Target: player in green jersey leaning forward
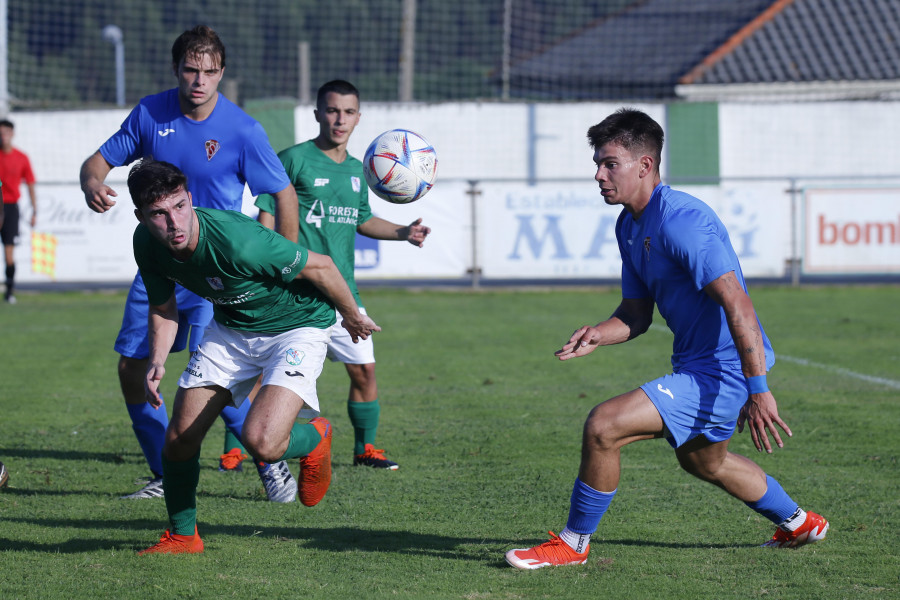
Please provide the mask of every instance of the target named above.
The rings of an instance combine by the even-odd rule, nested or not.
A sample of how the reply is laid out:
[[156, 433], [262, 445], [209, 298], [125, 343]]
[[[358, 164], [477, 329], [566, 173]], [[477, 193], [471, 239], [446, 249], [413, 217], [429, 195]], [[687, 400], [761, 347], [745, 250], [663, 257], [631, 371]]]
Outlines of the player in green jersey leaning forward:
[[[134, 235], [134, 255], [148, 292], [150, 353], [144, 389], [152, 406], [161, 403], [158, 389], [177, 328], [176, 283], [212, 302], [215, 315], [180, 378], [163, 450], [163, 486], [170, 525], [159, 543], [140, 553], [200, 553], [204, 548], [196, 526], [196, 490], [198, 483], [200, 446], [206, 433], [225, 406], [242, 402], [261, 374], [262, 384], [243, 425], [243, 442], [252, 455], [269, 463], [300, 457], [299, 497], [306, 506], [313, 506], [324, 497], [331, 480], [331, 424], [319, 414], [316, 380], [321, 373], [336, 309], [354, 343], [381, 329], [359, 310], [352, 293], [331, 259], [290, 241], [238, 212], [193, 208], [186, 177], [174, 164], [144, 159], [129, 172], [128, 185], [139, 223]], [[297, 417], [315, 417], [307, 424], [296, 423]]]

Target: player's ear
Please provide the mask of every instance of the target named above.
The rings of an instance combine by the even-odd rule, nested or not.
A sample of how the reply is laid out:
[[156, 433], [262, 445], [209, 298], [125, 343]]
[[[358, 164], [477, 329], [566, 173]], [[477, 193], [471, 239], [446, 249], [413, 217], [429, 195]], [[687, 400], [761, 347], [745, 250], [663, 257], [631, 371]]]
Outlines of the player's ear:
[[143, 223], [143, 218], [142, 214], [139, 209], [135, 208], [134, 213], [137, 219], [140, 223]]

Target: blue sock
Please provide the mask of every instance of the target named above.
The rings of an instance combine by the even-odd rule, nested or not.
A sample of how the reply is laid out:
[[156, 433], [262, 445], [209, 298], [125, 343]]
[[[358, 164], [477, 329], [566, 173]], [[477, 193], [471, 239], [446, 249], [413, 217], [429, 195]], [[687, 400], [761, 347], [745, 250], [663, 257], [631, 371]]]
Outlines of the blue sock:
[[799, 507], [783, 489], [775, 479], [766, 474], [767, 482], [767, 489], [765, 493], [758, 501], [744, 503], [750, 508], [767, 518], [777, 525], [785, 521], [791, 517], [797, 512]]
[[226, 427], [240, 439], [244, 422], [252, 403], [246, 398], [241, 404], [240, 408], [235, 408], [229, 405], [224, 408], [221, 413], [221, 417], [224, 422]]
[[575, 533], [584, 534], [593, 534], [596, 530], [602, 517], [607, 510], [617, 490], [610, 492], [602, 492], [594, 489], [583, 483], [580, 479], [576, 478], [570, 502], [570, 510], [567, 523], [567, 528]]
[[149, 467], [156, 477], [162, 477], [162, 450], [165, 439], [165, 432], [168, 425], [168, 418], [165, 403], [156, 410], [147, 402], [139, 404], [126, 403], [127, 409], [132, 421], [132, 426]]

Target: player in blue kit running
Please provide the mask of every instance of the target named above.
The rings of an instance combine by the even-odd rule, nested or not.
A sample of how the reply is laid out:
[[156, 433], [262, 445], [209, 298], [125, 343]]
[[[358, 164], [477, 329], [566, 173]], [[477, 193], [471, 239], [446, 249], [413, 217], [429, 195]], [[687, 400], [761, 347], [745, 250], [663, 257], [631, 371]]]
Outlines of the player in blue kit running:
[[723, 224], [709, 207], [694, 197], [660, 184], [659, 166], [663, 144], [663, 129], [640, 110], [621, 109], [587, 131], [597, 169], [595, 176], [606, 204], [623, 206], [615, 228], [622, 261], [622, 301], [610, 318], [593, 326], [579, 327], [556, 355], [561, 361], [588, 355], [598, 347], [628, 341], [649, 329], [655, 305], [674, 334], [672, 362], [673, 372], [595, 406], [584, 424], [581, 464], [571, 497], [567, 525], [558, 537], [551, 532], [551, 540], [531, 548], [510, 550], [505, 557], [510, 565], [523, 569], [586, 563], [590, 539], [617, 490], [620, 473], [620, 451], [626, 444], [643, 439], [665, 438], [673, 448], [683, 470], [716, 485], [777, 525], [776, 534], [764, 546], [794, 547], [824, 539], [829, 525], [823, 517], [799, 507], [776, 481], [751, 460], [727, 451], [731, 436], [747, 424], [756, 449], [771, 452], [770, 433], [778, 447], [784, 446], [775, 425], [792, 434], [778, 414], [776, 403], [765, 377], [776, 358], [748, 295], [739, 262]]
[[[200, 25], [180, 35], [172, 46], [172, 66], [178, 87], [142, 99], [119, 128], [81, 167], [81, 185], [88, 207], [97, 212], [105, 212], [115, 205], [116, 192], [103, 182], [114, 166], [126, 165], [146, 156], [176, 164], [188, 175], [195, 206], [240, 212], [245, 184], [253, 194], [270, 193], [276, 198], [276, 230], [290, 240], [297, 240], [298, 207], [296, 194], [261, 125], [217, 91], [226, 65], [225, 46], [213, 29]], [[168, 419], [165, 406], [154, 408], [145, 401], [143, 381], [149, 349], [147, 334], [148, 301], [144, 283], [138, 273], [129, 292], [122, 326], [114, 347], [120, 355], [118, 370], [121, 387], [135, 432], [152, 474], [140, 490], [122, 498], [137, 499], [163, 496], [161, 455]], [[179, 330], [171, 351], [196, 350], [213, 313], [210, 302], [178, 286]], [[270, 465], [263, 463], [257, 465], [269, 499], [280, 503], [294, 500], [297, 486], [285, 463]], [[222, 414], [228, 428], [239, 436], [248, 405], [241, 410], [228, 406]]]

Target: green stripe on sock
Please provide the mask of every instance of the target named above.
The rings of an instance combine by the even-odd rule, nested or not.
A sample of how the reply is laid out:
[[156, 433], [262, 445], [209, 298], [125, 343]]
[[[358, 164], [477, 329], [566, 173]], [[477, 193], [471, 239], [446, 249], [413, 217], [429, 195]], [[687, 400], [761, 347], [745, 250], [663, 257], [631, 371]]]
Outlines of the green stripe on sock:
[[225, 432], [224, 447], [224, 454], [230, 453], [228, 452], [237, 447], [241, 452], [241, 453], [246, 455], [247, 453], [239, 438], [230, 430], [226, 428]]
[[322, 437], [313, 425], [295, 423], [291, 430], [288, 448], [284, 454], [279, 460], [286, 460], [294, 458], [299, 458], [307, 455], [321, 442]]
[[181, 535], [194, 535], [196, 524], [196, 492], [199, 480], [200, 467], [199, 452], [188, 461], [179, 462], [171, 461], [162, 456], [163, 476], [163, 486], [165, 494], [165, 501], [171, 527], [171, 533]]
[[379, 400], [377, 399], [371, 402], [352, 402], [348, 400], [348, 412], [349, 418], [354, 429], [354, 455], [359, 455], [364, 453], [365, 444], [375, 444], [380, 414], [380, 407]]

